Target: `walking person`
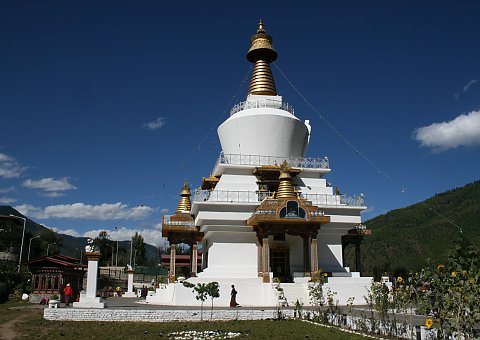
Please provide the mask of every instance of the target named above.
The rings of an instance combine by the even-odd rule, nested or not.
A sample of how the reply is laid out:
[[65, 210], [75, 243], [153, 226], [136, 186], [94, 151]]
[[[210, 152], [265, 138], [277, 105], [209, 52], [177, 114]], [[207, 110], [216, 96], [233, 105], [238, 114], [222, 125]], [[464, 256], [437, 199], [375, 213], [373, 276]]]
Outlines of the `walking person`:
[[231, 287], [232, 288], [231, 293], [230, 307], [236, 307], [240, 305], [236, 302], [236, 300], [237, 290], [236, 292], [235, 288], [233, 284]]
[[71, 299], [73, 292], [71, 287], [69, 283], [67, 283], [67, 284], [63, 291], [64, 293], [64, 298], [66, 308], [68, 305], [69, 307], [69, 303]]

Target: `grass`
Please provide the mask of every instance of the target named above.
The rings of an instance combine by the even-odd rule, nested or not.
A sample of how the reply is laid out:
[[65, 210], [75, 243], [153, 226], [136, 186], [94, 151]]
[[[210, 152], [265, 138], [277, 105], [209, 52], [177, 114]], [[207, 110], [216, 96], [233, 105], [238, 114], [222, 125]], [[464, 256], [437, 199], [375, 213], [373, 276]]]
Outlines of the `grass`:
[[169, 333], [181, 331], [203, 331], [208, 330], [212, 331], [219, 330], [225, 332], [237, 332], [242, 334], [237, 338], [260, 339], [327, 339], [332, 340], [355, 339], [364, 339], [363, 337], [345, 333], [333, 328], [327, 328], [296, 320], [264, 320], [258, 321], [194, 322], [147, 323], [139, 322], [56, 322], [43, 320], [43, 309], [33, 308], [25, 304], [18, 304], [9, 303], [0, 306], [0, 324], [13, 318], [18, 320], [12, 325], [18, 338], [78, 339], [129, 339], [164, 338], [169, 339]]

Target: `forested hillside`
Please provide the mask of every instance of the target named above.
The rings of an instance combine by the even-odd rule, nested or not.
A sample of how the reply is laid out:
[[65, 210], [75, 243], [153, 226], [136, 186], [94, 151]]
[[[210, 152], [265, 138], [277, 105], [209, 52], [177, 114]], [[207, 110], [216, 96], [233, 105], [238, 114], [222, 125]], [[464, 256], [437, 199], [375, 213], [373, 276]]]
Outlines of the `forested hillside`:
[[[399, 273], [418, 270], [425, 265], [429, 258], [436, 263], [442, 262], [445, 258], [445, 253], [457, 237], [463, 236], [480, 248], [480, 181], [476, 181], [463, 187], [438, 194], [427, 200], [405, 208], [394, 210], [365, 222], [368, 228], [372, 230], [372, 235], [365, 238], [362, 244], [362, 261], [363, 275], [376, 275], [384, 272]], [[346, 252], [347, 261], [351, 264], [352, 252], [350, 248]]]

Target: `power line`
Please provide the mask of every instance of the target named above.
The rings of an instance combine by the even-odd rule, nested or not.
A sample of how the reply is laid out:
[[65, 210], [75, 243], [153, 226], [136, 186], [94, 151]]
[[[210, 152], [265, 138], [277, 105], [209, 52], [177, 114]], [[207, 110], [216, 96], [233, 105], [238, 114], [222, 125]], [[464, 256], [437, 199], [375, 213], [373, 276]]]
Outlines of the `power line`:
[[[226, 115], [227, 111], [231, 106], [233, 102], [238, 96], [242, 88], [246, 82], [253, 66], [252, 64], [245, 74], [242, 81], [233, 95], [225, 106], [224, 109], [220, 115], [218, 115], [215, 121], [205, 134], [200, 140], [200, 142], [195, 145], [192, 149], [190, 153], [184, 158], [178, 167], [179, 169], [183, 169], [189, 160], [194, 154], [200, 150], [203, 144], [207, 139], [218, 124], [222, 117]], [[172, 172], [164, 179], [163, 187], [165, 187], [166, 183], [172, 177], [176, 170], [172, 170]]]
[[[340, 139], [345, 143], [357, 154], [372, 167], [376, 170], [376, 172], [386, 178], [398, 188], [399, 188], [402, 194], [406, 192], [405, 187], [384, 171], [375, 163], [371, 160], [362, 152], [346, 137], [317, 110], [310, 102], [297, 88], [290, 80], [280, 68], [275, 61], [273, 64], [280, 73], [294, 90], [302, 99], [317, 115]], [[421, 204], [434, 213], [438, 216], [459, 229], [460, 233], [464, 233], [463, 232], [462, 228], [457, 224], [451, 220], [446, 217], [435, 209], [431, 207], [422, 200]]]

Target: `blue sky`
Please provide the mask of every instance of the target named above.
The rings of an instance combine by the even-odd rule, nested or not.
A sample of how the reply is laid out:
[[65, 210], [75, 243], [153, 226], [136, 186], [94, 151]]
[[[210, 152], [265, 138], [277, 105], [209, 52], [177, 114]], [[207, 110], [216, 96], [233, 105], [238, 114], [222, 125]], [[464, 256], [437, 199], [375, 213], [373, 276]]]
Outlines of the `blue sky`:
[[[331, 129], [300, 97], [276, 68], [272, 66], [278, 92], [294, 107], [297, 117], [311, 120], [312, 132], [307, 157], [329, 157], [332, 172], [327, 179], [347, 194], [365, 194], [368, 207], [364, 219], [415, 203], [438, 193], [477, 180], [480, 167], [480, 43], [479, 3], [474, 1], [321, 1], [313, 2], [201, 1], [189, 2], [131, 1], [0, 1], [0, 204], [11, 205], [38, 222], [74, 235], [95, 235], [101, 230], [108, 230], [114, 239], [128, 239], [134, 230], [140, 231], [148, 242], [156, 245], [160, 239], [161, 215], [175, 210], [183, 180], [188, 178], [193, 188], [199, 187], [202, 177], [210, 174], [220, 150], [216, 129], [227, 117], [230, 107], [246, 98], [246, 85], [237, 91], [250, 67], [245, 57], [251, 37], [261, 17], [279, 55], [276, 64], [312, 105], [340, 134]], [[351, 147], [340, 136], [351, 142]]]

